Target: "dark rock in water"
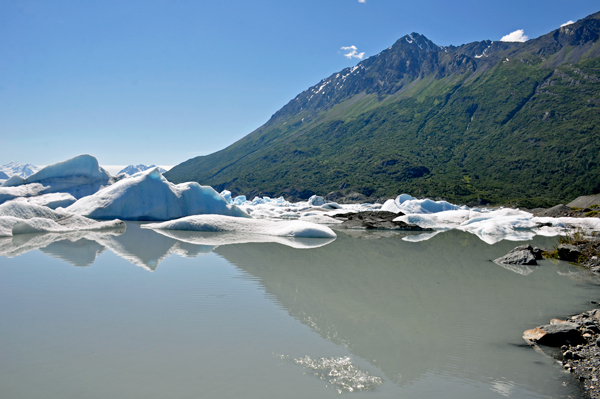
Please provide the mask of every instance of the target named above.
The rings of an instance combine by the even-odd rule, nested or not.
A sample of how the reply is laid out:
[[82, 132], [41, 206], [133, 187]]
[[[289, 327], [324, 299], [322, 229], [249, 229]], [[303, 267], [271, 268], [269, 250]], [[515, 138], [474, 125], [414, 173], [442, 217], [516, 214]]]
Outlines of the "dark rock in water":
[[579, 326], [577, 324], [568, 322], [559, 322], [559, 323], [544, 325], [524, 332], [523, 337], [526, 341], [552, 347], [559, 347], [563, 345], [576, 345], [586, 342], [579, 330]]
[[522, 250], [514, 251], [514, 250], [502, 257], [494, 260], [495, 263], [507, 264], [520, 265], [537, 265], [536, 259], [532, 253], [526, 250]]
[[392, 220], [404, 214], [384, 211], [363, 211], [365, 212], [338, 214], [333, 216], [334, 218], [345, 221], [338, 227], [349, 228], [380, 229], [399, 230], [410, 230], [429, 231], [432, 229], [425, 229], [413, 224], [408, 224], [404, 222], [396, 222]]
[[576, 246], [568, 244], [559, 245], [557, 250], [559, 259], [562, 260], [572, 262], [577, 262], [581, 254], [580, 249]]
[[[522, 245], [524, 246], [519, 246], [510, 251], [508, 254], [502, 257], [495, 259], [494, 262], [498, 264], [525, 265], [537, 265], [536, 259], [542, 259], [541, 258], [541, 250], [538, 248], [534, 248], [529, 245]], [[539, 253], [540, 258], [537, 258], [537, 253]]]
[[536, 260], [542, 260], [543, 258], [543, 250], [537, 247], [533, 247], [533, 250], [531, 251], [534, 256]]
[[534, 216], [543, 217], [555, 217], [560, 216], [566, 214], [564, 213], [572, 212], [572, 209], [568, 206], [563, 205], [565, 204], [560, 204], [551, 208], [539, 211], [534, 213]]

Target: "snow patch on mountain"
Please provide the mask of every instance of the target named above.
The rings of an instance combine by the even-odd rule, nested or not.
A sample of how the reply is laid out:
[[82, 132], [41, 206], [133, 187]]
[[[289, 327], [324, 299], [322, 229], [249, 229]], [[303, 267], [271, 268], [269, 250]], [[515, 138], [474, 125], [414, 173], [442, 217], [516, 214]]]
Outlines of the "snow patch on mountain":
[[[137, 165], [129, 165], [118, 172], [117, 175], [124, 174], [130, 176], [140, 172], [155, 168], [157, 166], [155, 165], [147, 165], [139, 164]], [[159, 167], [159, 172], [164, 173], [167, 171], [163, 168]]]
[[[25, 178], [35, 173], [41, 169], [40, 167], [30, 164], [22, 164], [12, 161], [8, 163], [0, 166], [0, 171], [8, 176], [6, 179], [12, 176], [17, 175], [21, 177]], [[4, 179], [3, 178], [0, 174], [0, 179]]]

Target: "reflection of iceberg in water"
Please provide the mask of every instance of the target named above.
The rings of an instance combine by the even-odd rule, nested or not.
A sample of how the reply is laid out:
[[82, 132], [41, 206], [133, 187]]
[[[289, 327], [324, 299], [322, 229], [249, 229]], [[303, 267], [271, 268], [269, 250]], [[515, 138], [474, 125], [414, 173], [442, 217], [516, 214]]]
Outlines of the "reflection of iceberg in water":
[[108, 237], [113, 237], [124, 233], [125, 228], [101, 231], [82, 231], [63, 233], [52, 233], [26, 234], [9, 237], [4, 237], [0, 238], [0, 256], [14, 257], [38, 249], [50, 256], [62, 259], [76, 266], [86, 266], [92, 264], [98, 255], [103, 252], [105, 247], [99, 242]]
[[[559, 293], [554, 289], [565, 279], [556, 273], [556, 266], [549, 263], [527, 278], [496, 266], [489, 260], [505, 254], [514, 247], [514, 243], [504, 241], [490, 247], [474, 235], [458, 231], [450, 231], [420, 242], [405, 242], [398, 237], [374, 239], [354, 239], [338, 230], [338, 238], [330, 245], [295, 256], [288, 247], [269, 244], [258, 245], [248, 244], [217, 247], [215, 252], [259, 280], [269, 297], [273, 297], [292, 316], [326, 339], [348, 348], [353, 354], [369, 361], [383, 372], [387, 378], [403, 386], [417, 382], [431, 373], [480, 381], [498, 379], [494, 358], [509, 365], [516, 352], [526, 350], [516, 345], [506, 345], [506, 337], [514, 337], [514, 343], [519, 344], [522, 331], [540, 316], [540, 310], [553, 306], [553, 316], [562, 303], [569, 303], [567, 290]], [[519, 367], [501, 376], [517, 386], [530, 386], [529, 377]], [[539, 236], [533, 243], [538, 246], [551, 246], [556, 241]], [[536, 291], [531, 289], [531, 278], [535, 278]], [[518, 307], [520, 313], [516, 322], [513, 313]], [[523, 309], [523, 301], [528, 301], [527, 309]]]
[[141, 222], [127, 222], [127, 231], [122, 235], [114, 237], [107, 237], [99, 241], [103, 245], [107, 247], [118, 256], [136, 265], [151, 271], [155, 270], [162, 260], [173, 254], [175, 254], [186, 257], [193, 257], [202, 254], [211, 252], [214, 247], [184, 243], [157, 233], [151, 230], [140, 228]]
[[303, 249], [318, 248], [333, 242], [336, 238], [302, 238], [274, 236], [254, 234], [252, 235], [233, 232], [200, 232], [172, 230], [155, 230], [156, 232], [181, 242], [204, 246], [212, 248], [224, 245], [251, 243], [275, 243], [298, 249]]
[[0, 256], [17, 256], [30, 251], [38, 249], [50, 256], [60, 258], [76, 266], [83, 266], [92, 264], [98, 255], [107, 248], [120, 257], [136, 265], [152, 271], [166, 258], [171, 255], [177, 255], [185, 257], [192, 257], [212, 252], [216, 246], [243, 243], [275, 243], [294, 248], [317, 248], [331, 243], [334, 239], [320, 239], [251, 235], [235, 233], [218, 233], [141, 229], [142, 222], [127, 222], [127, 228], [94, 232], [87, 231], [64, 233], [25, 234], [12, 237], [0, 238]]

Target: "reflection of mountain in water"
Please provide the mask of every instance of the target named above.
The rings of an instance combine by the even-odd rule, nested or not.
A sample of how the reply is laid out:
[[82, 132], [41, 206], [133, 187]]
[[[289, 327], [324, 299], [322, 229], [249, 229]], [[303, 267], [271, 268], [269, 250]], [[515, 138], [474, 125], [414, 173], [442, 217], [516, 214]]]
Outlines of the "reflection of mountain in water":
[[[556, 289], [565, 278], [556, 273], [556, 265], [547, 263], [527, 277], [506, 270], [489, 261], [503, 255], [516, 245], [511, 242], [502, 242], [490, 247], [473, 235], [457, 231], [450, 231], [423, 242], [406, 242], [399, 238], [353, 239], [340, 232], [336, 241], [326, 247], [307, 251], [299, 251], [272, 244], [217, 247], [216, 252], [245, 271], [258, 278], [267, 291], [293, 316], [328, 340], [348, 347], [354, 354], [373, 362], [391, 379], [399, 383], [415, 381], [430, 371], [495, 378], [494, 363], [480, 347], [504, 345], [506, 349], [496, 351], [494, 356], [510, 357], [512, 352], [521, 348], [505, 345], [506, 337], [513, 336], [516, 343], [521, 343], [520, 334], [540, 317], [541, 310], [554, 305], [552, 316], [562, 313], [560, 303], [574, 303], [565, 299], [567, 293]], [[556, 241], [540, 236], [533, 244], [550, 247]], [[503, 377], [527, 384], [515, 370], [515, 375]], [[518, 320], [510, 309], [520, 308]], [[530, 312], [521, 310], [525, 301]]]

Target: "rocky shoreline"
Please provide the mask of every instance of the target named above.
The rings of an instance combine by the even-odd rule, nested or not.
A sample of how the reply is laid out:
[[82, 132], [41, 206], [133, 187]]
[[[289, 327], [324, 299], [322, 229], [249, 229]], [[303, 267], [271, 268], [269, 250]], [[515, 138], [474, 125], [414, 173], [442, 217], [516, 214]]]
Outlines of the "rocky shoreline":
[[[600, 304], [595, 301], [591, 301], [597, 308], [562, 319], [552, 319], [549, 324], [536, 327], [523, 333], [524, 340], [537, 351], [554, 358], [561, 364], [564, 369], [572, 374], [576, 383], [580, 383], [583, 398], [600, 398]], [[504, 256], [493, 261], [505, 265], [536, 265], [538, 260], [545, 258], [552, 258], [570, 262], [576, 264], [582, 268], [582, 272], [589, 270], [595, 275], [600, 275], [600, 238], [596, 234], [585, 235], [581, 230], [560, 238], [558, 247], [551, 249], [540, 249], [525, 245], [517, 247]], [[588, 208], [572, 208], [564, 205], [560, 205], [546, 210], [532, 210], [536, 215], [555, 217], [567, 216], [572, 217], [597, 217], [598, 207]]]

